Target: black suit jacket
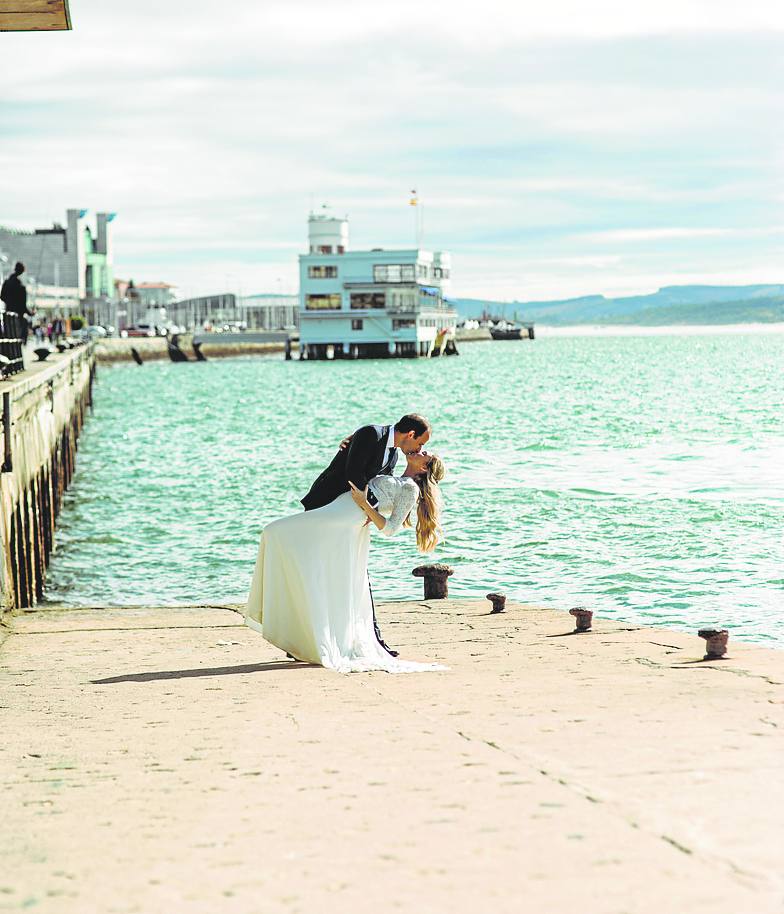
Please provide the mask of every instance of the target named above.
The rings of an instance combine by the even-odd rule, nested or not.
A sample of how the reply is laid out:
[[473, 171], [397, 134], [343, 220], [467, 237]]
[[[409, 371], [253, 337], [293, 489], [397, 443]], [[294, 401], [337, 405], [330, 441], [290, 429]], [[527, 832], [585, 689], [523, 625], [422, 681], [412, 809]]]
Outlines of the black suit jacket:
[[27, 314], [31, 314], [26, 304], [27, 300], [27, 293], [24, 285], [16, 274], [13, 274], [4, 281], [0, 290], [0, 299], [5, 303], [6, 311], [22, 315]]
[[379, 474], [391, 474], [397, 459], [397, 452], [393, 450], [391, 459], [385, 463], [387, 441], [389, 436], [390, 426], [367, 425], [357, 430], [354, 434], [348, 448], [338, 451], [330, 464], [318, 477], [307, 494], [301, 501], [306, 510], [316, 509], [332, 502], [339, 496], [350, 489], [349, 479], [360, 489], [364, 489], [370, 479]]

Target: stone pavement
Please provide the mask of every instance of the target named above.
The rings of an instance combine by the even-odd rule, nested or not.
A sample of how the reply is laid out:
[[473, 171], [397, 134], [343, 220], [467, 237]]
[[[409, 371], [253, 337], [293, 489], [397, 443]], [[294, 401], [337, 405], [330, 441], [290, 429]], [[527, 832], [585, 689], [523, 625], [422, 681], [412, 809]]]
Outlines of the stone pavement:
[[382, 673], [343, 675], [288, 661], [226, 607], [42, 610], [19, 615], [0, 651], [2, 834], [0, 911], [95, 914], [338, 912], [345, 914], [508, 912], [532, 914], [765, 914], [784, 910], [782, 855], [784, 792], [784, 653], [732, 644], [728, 660], [702, 663], [703, 642], [691, 635], [598, 622], [592, 634], [570, 636], [573, 620], [564, 613], [516, 605], [492, 617], [484, 600], [385, 604], [378, 609], [385, 636], [407, 658], [444, 661], [450, 672], [395, 676]]

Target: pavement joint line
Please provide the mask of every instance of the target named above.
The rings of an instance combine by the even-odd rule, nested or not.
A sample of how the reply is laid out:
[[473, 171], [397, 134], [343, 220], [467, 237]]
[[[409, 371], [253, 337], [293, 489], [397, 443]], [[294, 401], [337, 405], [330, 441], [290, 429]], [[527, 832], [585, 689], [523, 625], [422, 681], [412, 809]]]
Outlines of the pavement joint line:
[[[712, 661], [704, 661], [700, 659], [693, 662], [688, 666], [681, 664], [661, 664], [667, 668], [677, 670], [710, 670], [716, 672], [724, 672], [750, 679], [760, 680], [770, 685], [779, 687], [784, 686], [784, 682], [772, 679], [769, 676], [753, 673], [746, 669], [724, 665], [720, 662]], [[729, 660], [733, 658], [725, 658]]]
[[56, 630], [47, 629], [31, 631], [15, 631], [9, 634], [18, 637], [48, 634], [73, 634], [126, 631], [145, 631], [158, 630], [162, 631], [192, 629], [229, 629], [243, 628], [237, 623], [221, 625], [175, 625], [151, 626], [105, 627]]
[[87, 606], [68, 606], [43, 604], [32, 608], [28, 608], [2, 619], [2, 626], [11, 630], [14, 628], [14, 619], [48, 615], [55, 616], [77, 613], [92, 612], [104, 615], [126, 612], [142, 613], [157, 612], [161, 610], [170, 611], [174, 614], [183, 611], [190, 611], [210, 609], [232, 612], [244, 617], [244, 611], [229, 604], [177, 604], [157, 606], [152, 606], [148, 604], [135, 604], [112, 606], [91, 605]]
[[[601, 805], [608, 813], [631, 828], [670, 845], [676, 850], [723, 870], [747, 888], [745, 880], [752, 879], [757, 887], [779, 885], [780, 879], [773, 880], [767, 872], [746, 870], [740, 867], [730, 858], [692, 848], [674, 838], [659, 831], [656, 826], [631, 811], [627, 811], [619, 801], [611, 797], [600, 797], [576, 780], [572, 780], [568, 772], [551, 771], [550, 760], [546, 760], [548, 767], [542, 767], [543, 763], [539, 757], [529, 753], [523, 755], [507, 749], [497, 743], [482, 736], [473, 736], [461, 730], [452, 730], [453, 733], [469, 743], [475, 742], [502, 753], [529, 769], [537, 772], [548, 780], [562, 787], [588, 802]], [[387, 695], [376, 685], [370, 683], [369, 687], [376, 691], [380, 698], [391, 701], [410, 714], [419, 714], [430, 720], [432, 725], [438, 727], [439, 723], [424, 711], [412, 711], [403, 701]], [[446, 730], [452, 729], [447, 725]]]

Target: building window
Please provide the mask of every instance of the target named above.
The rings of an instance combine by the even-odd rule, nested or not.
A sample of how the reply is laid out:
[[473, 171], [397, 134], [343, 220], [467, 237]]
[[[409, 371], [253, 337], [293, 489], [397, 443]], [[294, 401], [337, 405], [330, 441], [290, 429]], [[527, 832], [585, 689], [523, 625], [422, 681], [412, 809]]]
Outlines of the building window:
[[342, 245], [338, 245], [337, 248], [337, 252], [340, 256], [341, 255], [345, 253], [345, 247]]
[[401, 292], [394, 291], [389, 293], [391, 300], [390, 306], [392, 310], [411, 311], [416, 309], [416, 293], [400, 291]]
[[341, 297], [340, 293], [334, 293], [332, 294], [310, 294], [306, 295], [306, 310], [341, 310]]
[[410, 282], [414, 281], [416, 277], [414, 264], [389, 264], [385, 265], [374, 265], [373, 270], [374, 282], [398, 283], [403, 282]]
[[320, 245], [317, 249], [318, 253], [323, 254], [332, 254], [333, 250], [331, 245]]
[[357, 331], [362, 331], [364, 323], [362, 319], [353, 319], [351, 323], [352, 330]]
[[395, 330], [410, 329], [416, 327], [416, 319], [393, 319], [392, 324], [393, 331]]
[[317, 265], [308, 267], [308, 278], [336, 278], [338, 274], [337, 266], [331, 265]]
[[385, 308], [385, 294], [376, 292], [359, 292], [355, 293], [351, 293], [350, 302], [352, 309], [368, 309], [370, 308], [381, 309]]

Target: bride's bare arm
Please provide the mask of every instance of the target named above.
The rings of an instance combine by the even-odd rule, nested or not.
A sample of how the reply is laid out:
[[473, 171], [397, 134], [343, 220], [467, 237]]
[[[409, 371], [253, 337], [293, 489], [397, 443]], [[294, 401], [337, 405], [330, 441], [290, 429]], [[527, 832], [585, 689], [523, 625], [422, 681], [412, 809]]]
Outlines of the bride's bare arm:
[[386, 520], [369, 502], [367, 498], [367, 486], [362, 490], [358, 489], [349, 479], [349, 484], [351, 487], [351, 494], [354, 501], [367, 516], [370, 521], [372, 521], [379, 530], [383, 530], [386, 525]]

